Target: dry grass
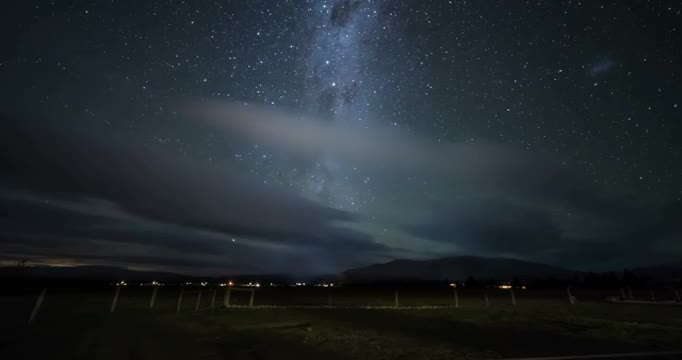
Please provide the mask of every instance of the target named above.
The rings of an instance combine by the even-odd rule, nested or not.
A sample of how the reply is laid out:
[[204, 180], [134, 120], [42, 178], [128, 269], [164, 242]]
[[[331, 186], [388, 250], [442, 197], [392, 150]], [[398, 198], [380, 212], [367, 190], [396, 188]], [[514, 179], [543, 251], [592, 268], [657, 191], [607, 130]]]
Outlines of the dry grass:
[[31, 297], [6, 299], [1, 303], [3, 318], [0, 341], [0, 358], [5, 359], [227, 359], [298, 359], [317, 358], [338, 359], [418, 359], [494, 358], [682, 349], [682, 307], [610, 304], [602, 302], [581, 302], [573, 306], [564, 301], [520, 297], [519, 305], [514, 307], [500, 300], [487, 309], [477, 298], [462, 296], [462, 308], [385, 309], [319, 308], [218, 308], [193, 313], [196, 297], [189, 291], [179, 317], [175, 317], [176, 295], [164, 289], [159, 294], [156, 308], [151, 310], [146, 307], [148, 300], [146, 293], [123, 292], [116, 314], [108, 313], [112, 294], [49, 294], [34, 326], [28, 327], [24, 324], [32, 303]]

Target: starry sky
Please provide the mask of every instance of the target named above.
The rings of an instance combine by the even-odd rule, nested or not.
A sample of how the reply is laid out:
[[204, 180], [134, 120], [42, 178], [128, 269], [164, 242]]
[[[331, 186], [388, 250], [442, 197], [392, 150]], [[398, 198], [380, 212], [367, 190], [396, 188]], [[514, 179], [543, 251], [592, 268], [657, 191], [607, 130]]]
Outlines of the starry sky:
[[427, 259], [459, 254], [512, 257], [580, 269], [604, 270], [682, 260], [682, 25], [682, 5], [677, 1], [421, 1], [395, 0], [55, 1], [12, 2], [2, 14], [2, 51], [0, 55], [1, 162], [0, 193], [0, 265], [28, 259], [35, 264], [64, 265], [91, 264], [203, 274], [287, 272], [305, 274], [326, 273], [399, 258]]

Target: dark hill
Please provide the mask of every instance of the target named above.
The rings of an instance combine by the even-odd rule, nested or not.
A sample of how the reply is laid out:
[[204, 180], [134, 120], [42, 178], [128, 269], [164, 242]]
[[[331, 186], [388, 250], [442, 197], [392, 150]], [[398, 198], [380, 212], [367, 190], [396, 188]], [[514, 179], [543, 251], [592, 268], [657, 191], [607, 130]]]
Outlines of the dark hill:
[[494, 278], [500, 280], [511, 280], [514, 276], [523, 279], [555, 277], [559, 279], [570, 278], [578, 272], [549, 265], [507, 258], [490, 258], [470, 256], [456, 256], [439, 259], [429, 260], [396, 260], [386, 263], [348, 270], [343, 274], [347, 282], [415, 281], [465, 280], [470, 276], [479, 279], [487, 279]]

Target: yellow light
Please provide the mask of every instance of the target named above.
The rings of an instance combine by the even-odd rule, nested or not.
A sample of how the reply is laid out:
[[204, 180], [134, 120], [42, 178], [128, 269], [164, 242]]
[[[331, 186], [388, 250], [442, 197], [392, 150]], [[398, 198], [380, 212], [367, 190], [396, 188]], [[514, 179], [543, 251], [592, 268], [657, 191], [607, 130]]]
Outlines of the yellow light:
[[233, 286], [234, 285], [233, 281], [230, 281], [228, 282], [229, 286]]
[[449, 286], [455, 288], [457, 287], [457, 284], [455, 283], [450, 283]]

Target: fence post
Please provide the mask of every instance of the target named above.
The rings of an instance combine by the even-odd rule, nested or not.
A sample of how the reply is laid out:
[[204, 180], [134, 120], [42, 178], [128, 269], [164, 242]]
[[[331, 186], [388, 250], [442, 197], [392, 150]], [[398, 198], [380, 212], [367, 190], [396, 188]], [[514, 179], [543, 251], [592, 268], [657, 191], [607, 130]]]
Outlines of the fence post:
[[630, 300], [634, 300], [633, 292], [632, 291], [630, 287], [627, 287], [628, 295], [629, 293], [629, 298]]
[[176, 315], [178, 315], [180, 314], [181, 306], [183, 298], [184, 290], [184, 286], [181, 285], [179, 297], [177, 306]]
[[489, 299], [487, 293], [484, 293], [484, 299], [485, 307], [489, 307], [490, 306]]
[[110, 309], [110, 313], [114, 313], [116, 308], [120, 293], [121, 287], [120, 285], [117, 285], [115, 293], [113, 299]]
[[249, 305], [251, 307], [253, 307], [254, 303], [255, 291], [255, 289], [252, 289], [251, 292], [250, 296]]
[[158, 290], [158, 286], [154, 286], [151, 297], [149, 305], [149, 308], [153, 308], [155, 304], [156, 299]]
[[567, 292], [570, 304], [573, 305], [575, 304], [575, 302], [571, 292], [570, 288], [567, 288]]
[[624, 288], [622, 288], [620, 289], [621, 295], [621, 299], [623, 300], [627, 300], [627, 299]]
[[231, 291], [231, 287], [228, 286], [226, 290], [225, 298], [224, 301], [224, 305], [225, 307], [229, 307], [230, 305], [230, 299]]
[[457, 288], [454, 288], [454, 296], [455, 308], [459, 308], [459, 300], [458, 295]]
[[395, 307], [399, 307], [399, 297], [397, 289], [394, 293], [394, 305]]
[[199, 288], [198, 293], [197, 302], [196, 304], [195, 311], [196, 313], [199, 309], [201, 300], [202, 292]]
[[654, 302], [656, 302], [656, 298], [654, 293], [653, 290], [650, 289], [649, 291], [651, 300]]
[[513, 288], [514, 287], [510, 288], [511, 299], [512, 303], [515, 307], [516, 304], [516, 301]]
[[215, 305], [215, 302], [217, 290], [216, 288], [213, 288], [212, 299], [211, 303], [211, 307], [212, 309]]
[[44, 301], [46, 295], [47, 289], [43, 288], [38, 297], [32, 311], [28, 320], [28, 325], [32, 324], [36, 317]]

